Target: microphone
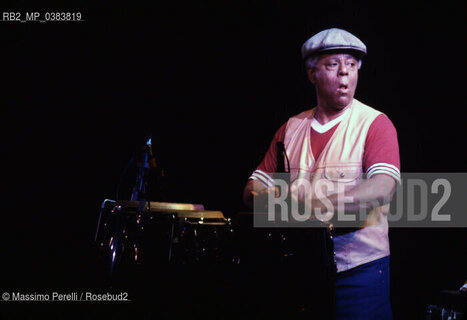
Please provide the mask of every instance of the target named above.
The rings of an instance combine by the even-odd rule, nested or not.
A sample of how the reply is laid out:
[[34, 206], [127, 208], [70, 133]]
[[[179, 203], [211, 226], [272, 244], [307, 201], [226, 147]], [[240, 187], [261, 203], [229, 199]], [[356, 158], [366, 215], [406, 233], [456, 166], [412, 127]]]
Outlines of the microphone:
[[156, 160], [152, 149], [152, 134], [150, 134], [148, 139], [146, 143], [147, 155], [145, 155], [145, 168], [156, 168], [157, 166]]
[[149, 160], [152, 155], [152, 144], [151, 146], [152, 140], [152, 135], [150, 134], [145, 146], [143, 148], [142, 167], [145, 168], [149, 168]]
[[[276, 152], [277, 168], [277, 172], [286, 172], [290, 172], [290, 166], [289, 161], [285, 148], [284, 143], [280, 141], [281, 142], [276, 142], [277, 154]], [[285, 169], [285, 159], [287, 162], [287, 171]]]
[[150, 167], [156, 167], [155, 161], [152, 150], [152, 134], [149, 134], [149, 137], [146, 143], [142, 148], [142, 155], [141, 162], [136, 166], [140, 167], [138, 171], [135, 186], [131, 196], [131, 200], [141, 200], [146, 197], [148, 186], [148, 172], [147, 172]]
[[285, 172], [284, 159], [284, 150], [285, 150], [283, 142], [277, 142], [276, 145], [276, 152], [277, 168], [277, 172]]

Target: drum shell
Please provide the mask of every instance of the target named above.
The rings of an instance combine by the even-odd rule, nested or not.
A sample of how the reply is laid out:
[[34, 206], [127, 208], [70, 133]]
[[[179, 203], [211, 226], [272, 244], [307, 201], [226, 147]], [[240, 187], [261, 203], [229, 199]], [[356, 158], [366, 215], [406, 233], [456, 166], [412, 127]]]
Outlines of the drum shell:
[[99, 242], [101, 253], [109, 262], [108, 272], [112, 276], [118, 272], [127, 273], [136, 268], [139, 272], [149, 270], [149, 272], [175, 265], [214, 264], [222, 262], [233, 261], [232, 246], [233, 229], [228, 219], [214, 219], [178, 218], [177, 214], [150, 212], [139, 214], [122, 208], [108, 213]]

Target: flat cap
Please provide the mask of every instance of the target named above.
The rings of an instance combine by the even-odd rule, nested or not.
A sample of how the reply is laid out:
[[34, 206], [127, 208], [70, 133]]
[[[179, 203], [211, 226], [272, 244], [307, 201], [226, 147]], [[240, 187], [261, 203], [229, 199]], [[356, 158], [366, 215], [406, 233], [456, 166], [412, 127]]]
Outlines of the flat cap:
[[302, 57], [304, 60], [310, 56], [316, 54], [328, 51], [341, 50], [351, 50], [362, 56], [366, 55], [367, 51], [366, 46], [362, 41], [352, 34], [344, 30], [336, 28], [332, 28], [321, 31], [310, 38], [303, 44], [301, 49]]

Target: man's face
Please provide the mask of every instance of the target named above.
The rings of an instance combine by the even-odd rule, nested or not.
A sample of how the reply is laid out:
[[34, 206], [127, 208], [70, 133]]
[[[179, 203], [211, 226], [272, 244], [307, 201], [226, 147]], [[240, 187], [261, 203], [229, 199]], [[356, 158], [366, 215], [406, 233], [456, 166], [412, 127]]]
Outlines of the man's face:
[[347, 53], [336, 53], [332, 54], [326, 54], [321, 56], [315, 68], [307, 70], [310, 81], [314, 84], [317, 91], [319, 102], [323, 107], [327, 107], [335, 109], [343, 109], [351, 102], [354, 96], [358, 80], [358, 62], [355, 57]]

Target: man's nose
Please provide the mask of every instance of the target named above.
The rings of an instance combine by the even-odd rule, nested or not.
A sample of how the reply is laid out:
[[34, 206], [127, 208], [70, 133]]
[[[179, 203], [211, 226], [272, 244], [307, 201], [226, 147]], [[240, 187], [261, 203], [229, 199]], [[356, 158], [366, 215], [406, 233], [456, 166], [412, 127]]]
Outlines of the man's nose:
[[339, 75], [344, 76], [344, 75], [348, 75], [348, 71], [347, 67], [345, 63], [340, 63], [339, 66]]

